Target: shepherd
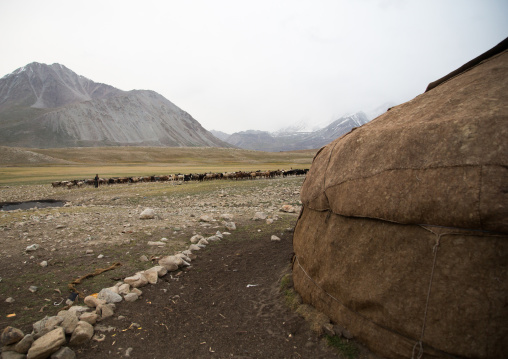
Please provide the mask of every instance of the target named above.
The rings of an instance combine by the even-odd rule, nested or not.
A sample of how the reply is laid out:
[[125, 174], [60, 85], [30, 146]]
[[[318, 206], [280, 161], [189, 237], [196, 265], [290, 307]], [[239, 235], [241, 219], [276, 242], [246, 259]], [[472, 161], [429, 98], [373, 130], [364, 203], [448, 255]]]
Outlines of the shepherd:
[[95, 188], [98, 188], [99, 184], [99, 177], [97, 173], [94, 179], [94, 182]]

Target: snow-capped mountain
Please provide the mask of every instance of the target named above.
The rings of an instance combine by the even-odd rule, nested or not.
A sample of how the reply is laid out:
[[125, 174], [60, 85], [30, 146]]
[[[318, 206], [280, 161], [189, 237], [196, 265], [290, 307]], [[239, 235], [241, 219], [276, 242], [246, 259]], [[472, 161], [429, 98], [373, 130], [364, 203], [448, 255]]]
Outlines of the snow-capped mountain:
[[308, 149], [316, 149], [321, 147], [350, 131], [352, 128], [360, 126], [370, 121], [362, 111], [354, 114], [341, 117], [324, 128], [314, 131], [307, 132], [289, 131], [288, 128], [271, 133], [266, 131], [256, 131], [252, 130], [239, 132], [233, 134], [228, 137], [223, 137], [225, 141], [235, 146], [246, 149], [275, 152], [276, 151], [284, 151]]
[[75, 73], [61, 64], [48, 65], [34, 62], [0, 78], [0, 145], [11, 146], [47, 148], [56, 147], [125, 145], [146, 146], [162, 146], [231, 147], [206, 130], [190, 115], [156, 92], [144, 90], [123, 91], [108, 85], [97, 83]]

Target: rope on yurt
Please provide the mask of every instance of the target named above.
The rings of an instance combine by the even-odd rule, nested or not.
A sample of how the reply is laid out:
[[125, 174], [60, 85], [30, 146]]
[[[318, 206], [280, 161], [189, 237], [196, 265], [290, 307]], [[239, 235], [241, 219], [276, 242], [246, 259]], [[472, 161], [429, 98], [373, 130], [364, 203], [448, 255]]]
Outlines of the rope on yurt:
[[[423, 341], [428, 313], [431, 291], [434, 278], [434, 274], [437, 263], [437, 257], [438, 249], [441, 243], [442, 236], [457, 235], [479, 236], [500, 237], [506, 237], [506, 235], [501, 233], [491, 231], [474, 229], [451, 227], [447, 226], [424, 224], [415, 224], [430, 232], [436, 236], [436, 242], [432, 248], [433, 258], [429, 283], [427, 293], [421, 332], [420, 337], [413, 347], [411, 359], [421, 359], [424, 353], [423, 346]], [[296, 252], [293, 257], [293, 265], [297, 264], [307, 278], [318, 288], [325, 294], [332, 299], [348, 310], [354, 313], [365, 320], [369, 321], [390, 332], [410, 340], [414, 340], [414, 338], [410, 338], [405, 335], [372, 320], [368, 317], [348, 307], [333, 295], [329, 293], [310, 276], [300, 262]], [[451, 230], [451, 232], [437, 233], [429, 228], [445, 230]], [[400, 224], [406, 224], [377, 218], [361, 217], [366, 218], [380, 220]], [[300, 219], [303, 213], [303, 206], [298, 219]], [[328, 217], [332, 212], [328, 210]], [[417, 352], [415, 357], [415, 350]]]
[[[491, 235], [493, 238], [498, 236], [493, 232], [486, 231], [482, 230], [474, 230], [440, 226], [436, 226], [423, 224], [419, 224], [420, 227], [430, 232], [436, 236], [436, 242], [432, 249], [433, 253], [433, 259], [429, 283], [426, 300], [421, 332], [420, 337], [413, 347], [412, 355], [411, 359], [421, 359], [424, 353], [423, 346], [423, 340], [425, 332], [428, 311], [432, 286], [434, 278], [434, 274], [436, 266], [438, 249], [441, 243], [441, 237], [448, 235], [459, 235], [463, 233], [457, 232], [453, 232], [437, 233], [430, 229], [429, 227], [439, 228], [444, 229], [457, 229], [461, 231], [468, 231], [473, 236], [479, 235], [473, 232], [482, 232], [484, 235], [487, 234]], [[418, 350], [416, 357], [415, 355], [415, 351]]]
[[[441, 237], [447, 233], [438, 234], [434, 232], [429, 229], [422, 226], [425, 229], [429, 231], [437, 236], [436, 242], [432, 249], [434, 254], [430, 278], [425, 307], [422, 328], [419, 340], [414, 344], [412, 354], [412, 359], [421, 359], [424, 353], [423, 346], [423, 340], [425, 331], [427, 316], [430, 297], [432, 285], [433, 281], [437, 258], [438, 249], [440, 244]], [[418, 349], [418, 352], [415, 358], [415, 350]]]

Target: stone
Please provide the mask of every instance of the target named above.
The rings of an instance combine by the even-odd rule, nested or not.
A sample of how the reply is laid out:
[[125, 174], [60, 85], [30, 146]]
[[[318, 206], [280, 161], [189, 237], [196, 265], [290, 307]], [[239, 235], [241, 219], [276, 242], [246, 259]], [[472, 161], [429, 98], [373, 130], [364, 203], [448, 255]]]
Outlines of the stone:
[[119, 294], [119, 286], [122, 284], [120, 284], [110, 287], [106, 288], [110, 290], [114, 293]]
[[84, 313], [79, 316], [79, 320], [82, 321], [88, 322], [89, 324], [94, 325], [97, 321], [99, 317], [96, 313], [86, 312], [88, 313]]
[[133, 288], [131, 291], [131, 293], [134, 293], [138, 295], [139, 296], [143, 295], [142, 294], [142, 291], [137, 288]]
[[221, 214], [220, 218], [226, 221], [232, 221], [234, 217], [234, 215], [227, 213], [223, 213], [225, 214]]
[[345, 338], [350, 340], [354, 338], [353, 334], [346, 329], [344, 328], [342, 331], [342, 336]]
[[26, 355], [24, 353], [20, 353], [13, 351], [5, 351], [1, 352], [1, 359], [26, 359]]
[[129, 293], [124, 296], [124, 300], [127, 302], [131, 302], [136, 301], [139, 297], [140, 296], [136, 293], [133, 292]]
[[281, 207], [280, 211], [288, 213], [296, 213], [296, 208], [294, 206], [286, 204]]
[[[213, 242], [221, 240], [221, 238], [215, 235], [214, 235], [212, 236], [211, 236], [206, 239], [207, 243], [205, 244], [208, 244], [208, 242]], [[202, 245], [205, 243], [199, 243], [196, 245]]]
[[27, 246], [26, 249], [27, 252], [32, 251], [37, 251], [35, 250], [39, 249], [40, 246], [37, 244], [34, 244]]
[[266, 224], [271, 224], [275, 221], [271, 218], [267, 218], [269, 219], [266, 219]]
[[109, 333], [116, 330], [116, 328], [112, 326], [107, 326], [99, 324], [100, 325], [95, 326], [95, 331], [105, 333], [105, 332]]
[[177, 253], [175, 256], [179, 257], [185, 261], [187, 262], [191, 262], [193, 260], [185, 254], [183, 253]]
[[35, 293], [38, 289], [38, 287], [33, 285], [29, 287], [28, 290], [33, 293]]
[[123, 294], [128, 294], [130, 291], [130, 285], [126, 283], [124, 283], [118, 287], [119, 293], [117, 294], [125, 295]]
[[146, 285], [148, 284], [148, 280], [147, 279], [143, 274], [138, 272], [134, 276], [128, 277], [124, 279], [124, 282], [130, 285], [135, 288], [141, 287]]
[[141, 273], [147, 278], [149, 284], [156, 284], [158, 280], [159, 276], [158, 274], [158, 270], [154, 267], [144, 271], [144, 272]]
[[141, 219], [154, 219], [155, 217], [155, 213], [153, 209], [149, 208], [145, 208], [141, 213], [139, 217]]
[[329, 336], [332, 337], [336, 335], [333, 324], [329, 323], [325, 323], [322, 328], [324, 333]]
[[63, 318], [59, 316], [51, 316], [53, 317], [46, 316], [46, 317], [39, 321], [33, 324], [33, 330], [32, 334], [33, 334], [35, 339], [37, 339], [52, 331], [56, 328], [63, 322], [64, 318]]
[[188, 249], [188, 250], [192, 251], [196, 251], [201, 249], [200, 247], [195, 244], [191, 244]]
[[15, 301], [15, 299], [11, 297], [9, 297], [4, 301], [7, 303], [14, 303]]
[[148, 240], [147, 245], [152, 246], [165, 246], [166, 243], [161, 241], [149, 241]]
[[99, 293], [97, 297], [99, 299], [103, 300], [107, 303], [118, 303], [122, 301], [122, 296], [112, 290], [108, 288], [103, 288]]
[[191, 243], [194, 244], [198, 243], [200, 240], [204, 238], [202, 235], [197, 234], [193, 236], [192, 236], [190, 240]]
[[231, 231], [232, 230], [236, 230], [236, 226], [235, 222], [225, 222], [224, 225], [226, 228], [226, 229]]
[[78, 317], [75, 312], [70, 312], [67, 310], [63, 310], [58, 313], [58, 316], [64, 318], [60, 326], [64, 328], [66, 334], [72, 334], [78, 323]]
[[92, 325], [90, 323], [83, 321], [79, 321], [77, 326], [73, 333], [69, 342], [69, 345], [74, 346], [80, 345], [87, 342], [88, 341], [92, 338], [94, 333], [94, 329]]
[[40, 266], [44, 268], [48, 266], [48, 262], [47, 261], [43, 261], [39, 263]]
[[50, 359], [75, 359], [76, 357], [76, 355], [74, 351], [68, 347], [61, 347], [59, 350], [51, 355]]
[[87, 306], [74, 305], [76, 306], [71, 306], [68, 310], [69, 312], [73, 312], [76, 313], [77, 316], [81, 315], [81, 314], [89, 311], [91, 309]]
[[274, 235], [271, 236], [271, 241], [279, 241], [281, 240], [278, 236]]
[[167, 270], [165, 267], [158, 265], [160, 266], [154, 266], [153, 269], [156, 270], [159, 277], [162, 277], [166, 275], [168, 271]]
[[33, 342], [33, 343], [27, 354], [27, 359], [41, 359], [48, 358], [52, 354], [56, 352], [62, 345], [66, 343], [65, 333], [63, 327], [57, 327], [57, 328], [42, 336]]
[[253, 220], [265, 220], [267, 217], [266, 213], [262, 212], [256, 212], [254, 215]]
[[[183, 262], [182, 258], [175, 256], [165, 256], [158, 261], [159, 265], [164, 267], [169, 271], [173, 271], [178, 270], [179, 266], [183, 264]], [[193, 243], [191, 246], [195, 246]]]
[[110, 317], [114, 315], [114, 308], [115, 310], [114, 304], [101, 304], [96, 308], [96, 312], [100, 317], [101, 319], [105, 319]]
[[32, 345], [35, 339], [34, 338], [32, 334], [27, 334], [18, 342], [14, 345], [14, 351], [18, 353], [26, 354]]
[[181, 252], [185, 255], [192, 260], [195, 260], [197, 257], [197, 255], [191, 252], [193, 251], [189, 250], [185, 250]]
[[141, 255], [139, 259], [140, 261], [144, 262], [149, 261], [148, 257], [145, 255]]
[[11, 326], [7, 326], [2, 332], [0, 336], [0, 343], [3, 345], [10, 345], [18, 342], [23, 339], [24, 335], [24, 333], [19, 329], [15, 328]]
[[[205, 245], [205, 246], [209, 244], [209, 242], [205, 239], [204, 238], [200, 240], [197, 244], [198, 246], [201, 245]], [[218, 238], [217, 236], [216, 238]]]
[[98, 298], [94, 296], [90, 295], [90, 296], [85, 297], [84, 302], [87, 306], [95, 308], [100, 305], [106, 303], [105, 301]]
[[200, 222], [204, 222], [208, 223], [213, 222], [215, 221], [213, 217], [209, 215], [204, 214], [206, 215], [201, 215], [199, 219]]

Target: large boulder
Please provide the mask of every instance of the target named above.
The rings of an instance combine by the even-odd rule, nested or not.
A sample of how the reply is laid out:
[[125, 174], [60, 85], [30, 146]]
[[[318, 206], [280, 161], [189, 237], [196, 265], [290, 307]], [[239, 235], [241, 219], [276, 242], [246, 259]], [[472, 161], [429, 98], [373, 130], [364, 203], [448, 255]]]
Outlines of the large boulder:
[[428, 357], [500, 358], [508, 354], [508, 282], [505, 278], [508, 267], [508, 54], [506, 49], [458, 74], [412, 100], [394, 108], [367, 124], [345, 135], [321, 149], [317, 154], [301, 190], [303, 208], [296, 226], [293, 239], [295, 256], [293, 271], [294, 285], [306, 303], [312, 304], [381, 356], [391, 358], [410, 357], [421, 350]]
[[57, 327], [57, 328], [35, 340], [27, 354], [27, 359], [42, 359], [47, 358], [53, 353], [57, 351], [62, 345], [66, 343], [65, 333], [63, 327]]
[[0, 343], [3, 345], [9, 345], [14, 344], [18, 342], [23, 339], [24, 335], [24, 333], [19, 329], [9, 326], [2, 331], [2, 332], [0, 336]]

